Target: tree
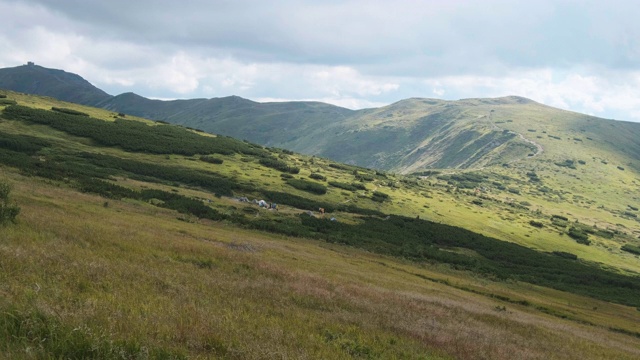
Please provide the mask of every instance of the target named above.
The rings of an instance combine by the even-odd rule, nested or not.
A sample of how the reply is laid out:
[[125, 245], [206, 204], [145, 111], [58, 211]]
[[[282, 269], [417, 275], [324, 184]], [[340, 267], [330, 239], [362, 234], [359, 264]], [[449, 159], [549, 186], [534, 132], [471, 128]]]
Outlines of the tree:
[[8, 184], [0, 181], [0, 225], [4, 225], [10, 222], [15, 222], [18, 215], [20, 211], [20, 209], [16, 204], [11, 202], [9, 195], [12, 187]]

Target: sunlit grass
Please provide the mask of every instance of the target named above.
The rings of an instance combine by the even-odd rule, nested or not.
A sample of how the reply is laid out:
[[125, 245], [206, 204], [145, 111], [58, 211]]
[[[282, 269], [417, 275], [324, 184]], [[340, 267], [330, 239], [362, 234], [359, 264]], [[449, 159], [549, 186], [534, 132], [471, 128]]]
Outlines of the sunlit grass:
[[[109, 201], [107, 207], [103, 199], [6, 172], [1, 175], [15, 185], [15, 197], [23, 210], [18, 224], [2, 229], [3, 238], [0, 242], [0, 289], [3, 311], [23, 320], [24, 326], [47, 326], [58, 342], [48, 343], [27, 337], [7, 342], [2, 351], [11, 358], [45, 357], [51, 353], [68, 354], [73, 350], [98, 349], [87, 353], [108, 358], [117, 350], [141, 358], [146, 353], [170, 357], [273, 358], [489, 358], [493, 359], [532, 358], [582, 359], [587, 358], [634, 358], [640, 354], [640, 339], [608, 331], [609, 326], [639, 332], [637, 310], [530, 285], [499, 283], [450, 270], [445, 266], [421, 266], [321, 242], [264, 235], [219, 223], [178, 221], [174, 212], [137, 202]], [[494, 296], [531, 303], [526, 306], [500, 300]], [[538, 311], [536, 307], [546, 308], [557, 316]], [[557, 315], [569, 315], [572, 320], [562, 320]], [[580, 325], [583, 320], [594, 325]]]

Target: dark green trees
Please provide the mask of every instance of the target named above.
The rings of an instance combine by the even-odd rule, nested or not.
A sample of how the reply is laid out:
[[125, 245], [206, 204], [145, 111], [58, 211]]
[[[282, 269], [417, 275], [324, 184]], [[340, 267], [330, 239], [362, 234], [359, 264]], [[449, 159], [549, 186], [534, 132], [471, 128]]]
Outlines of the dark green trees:
[[8, 184], [0, 181], [0, 225], [4, 225], [10, 222], [15, 222], [15, 220], [20, 211], [20, 209], [15, 203], [11, 202], [9, 195], [12, 187]]

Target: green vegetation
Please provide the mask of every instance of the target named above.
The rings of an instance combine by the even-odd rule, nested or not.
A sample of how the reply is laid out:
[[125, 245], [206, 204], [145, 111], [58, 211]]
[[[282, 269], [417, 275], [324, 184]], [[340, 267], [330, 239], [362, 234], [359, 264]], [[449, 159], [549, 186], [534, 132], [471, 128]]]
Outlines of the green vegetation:
[[270, 157], [260, 158], [259, 163], [262, 165], [271, 168], [284, 172], [293, 174], [297, 174], [301, 171], [298, 167], [292, 166], [283, 161]]
[[213, 164], [223, 164], [224, 160], [216, 157], [210, 156], [201, 156], [200, 159], [202, 161]]
[[[326, 159], [255, 147], [256, 153], [158, 153], [125, 149], [116, 138], [109, 146], [89, 136], [28, 120], [0, 119], [0, 161], [3, 177], [14, 186], [10, 196], [23, 208], [16, 224], [4, 227], [0, 239], [0, 340], [0, 357], [24, 358], [27, 350], [34, 358], [146, 358], [259, 358], [277, 356], [293, 358], [471, 358], [478, 354], [499, 360], [524, 351], [536, 358], [636, 358], [640, 281], [634, 273], [637, 257], [617, 251], [623, 243], [634, 247], [637, 222], [623, 212], [633, 212], [634, 192], [617, 195], [618, 188], [602, 188], [613, 199], [608, 203], [582, 195], [580, 176], [621, 176], [630, 190], [637, 184], [633, 169], [611, 175], [597, 158], [572, 172], [555, 166], [554, 162], [518, 164], [478, 171], [446, 170], [446, 178], [405, 176], [332, 163]], [[89, 117], [42, 110], [47, 117], [61, 116], [117, 126], [112, 113], [74, 106]], [[299, 168], [300, 176], [274, 172], [259, 163], [266, 158]], [[147, 130], [165, 126], [214, 141], [219, 138], [202, 135], [177, 127], [139, 122]], [[593, 246], [578, 245], [567, 233], [583, 233]], [[258, 207], [245, 198], [279, 204], [278, 211]], [[69, 107], [46, 99], [37, 99], [40, 108]], [[326, 178], [326, 184], [310, 180], [312, 173]], [[32, 104], [34, 100], [17, 94], [19, 103]], [[471, 191], [456, 184], [475, 183]], [[562, 184], [549, 171], [562, 175]], [[424, 318], [434, 320], [426, 328]]]
[[621, 247], [621, 250], [628, 252], [633, 254], [640, 255], [640, 247], [638, 246], [633, 245], [629, 244], [626, 244]]
[[16, 105], [18, 103], [14, 100], [1, 98], [0, 101], [0, 106], [12, 105]]
[[328, 179], [324, 176], [320, 174], [316, 173], [311, 173], [309, 176], [309, 178], [316, 180], [325, 181]]
[[301, 179], [289, 179], [285, 182], [289, 185], [297, 189], [301, 190], [315, 194], [320, 195], [326, 194], [327, 190], [326, 186], [318, 183]]
[[58, 112], [37, 109], [18, 105], [6, 107], [2, 114], [6, 119], [18, 120], [47, 125], [70, 134], [89, 138], [105, 146], [117, 146], [131, 152], [144, 152], [158, 154], [176, 154], [187, 155], [219, 153], [228, 155], [236, 153], [258, 155], [266, 154], [259, 146], [249, 144], [227, 137], [206, 137], [195, 134], [181, 127], [166, 125], [151, 126], [141, 122], [132, 120], [117, 119], [113, 122], [107, 122], [92, 118], [81, 117]]
[[52, 107], [51, 110], [54, 111], [71, 115], [86, 116], [87, 116], [88, 118], [89, 114], [75, 110], [66, 108], [54, 107]]
[[11, 200], [10, 195], [11, 189], [10, 185], [4, 182], [0, 181], [0, 226], [5, 225], [10, 222], [15, 222], [17, 217], [20, 212], [20, 207]]
[[362, 190], [366, 190], [366, 186], [364, 184], [360, 183], [346, 183], [335, 181], [329, 181], [328, 184], [333, 187], [339, 188], [344, 190], [353, 191]]

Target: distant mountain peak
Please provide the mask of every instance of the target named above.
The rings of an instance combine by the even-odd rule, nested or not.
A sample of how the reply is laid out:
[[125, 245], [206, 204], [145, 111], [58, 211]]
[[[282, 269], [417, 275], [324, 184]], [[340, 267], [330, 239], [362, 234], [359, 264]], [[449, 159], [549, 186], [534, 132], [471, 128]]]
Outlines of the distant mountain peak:
[[0, 88], [26, 93], [53, 97], [60, 100], [95, 106], [111, 98], [111, 95], [96, 87], [80, 76], [76, 74], [57, 69], [51, 69], [37, 65], [33, 62], [29, 61], [27, 64], [11, 68], [0, 69]]

